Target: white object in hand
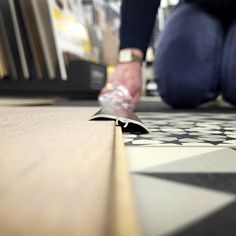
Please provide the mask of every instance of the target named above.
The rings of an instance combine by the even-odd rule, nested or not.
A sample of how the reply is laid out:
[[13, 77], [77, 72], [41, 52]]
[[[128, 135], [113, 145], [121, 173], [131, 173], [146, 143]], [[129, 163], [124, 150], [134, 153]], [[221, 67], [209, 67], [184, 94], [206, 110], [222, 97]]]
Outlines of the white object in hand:
[[109, 88], [110, 89], [106, 92], [100, 95], [98, 99], [100, 104], [102, 107], [103, 108], [115, 110], [113, 109], [121, 109], [119, 108], [128, 109], [133, 109], [133, 107], [131, 104], [132, 98], [129, 92], [123, 85], [115, 83], [116, 84], [108, 84]]

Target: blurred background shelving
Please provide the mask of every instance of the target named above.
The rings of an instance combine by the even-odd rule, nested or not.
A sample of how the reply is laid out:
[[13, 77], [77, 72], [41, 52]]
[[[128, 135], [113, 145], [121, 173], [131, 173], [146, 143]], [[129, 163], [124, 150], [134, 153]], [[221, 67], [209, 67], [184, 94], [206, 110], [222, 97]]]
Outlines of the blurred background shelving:
[[[34, 0], [1, 0], [0, 11], [0, 95], [30, 96], [34, 95], [39, 96], [52, 95], [83, 98], [96, 98], [100, 90], [105, 83], [107, 78], [114, 69], [117, 59], [117, 55], [119, 44], [120, 8], [121, 0], [44, 0], [40, 1]], [[148, 50], [146, 61], [143, 65], [143, 95], [150, 96], [157, 96], [156, 76], [153, 71], [153, 61], [155, 57], [155, 46], [160, 33], [163, 29], [167, 17], [172, 8], [178, 3], [178, 1], [162, 0], [153, 35], [153, 39]]]

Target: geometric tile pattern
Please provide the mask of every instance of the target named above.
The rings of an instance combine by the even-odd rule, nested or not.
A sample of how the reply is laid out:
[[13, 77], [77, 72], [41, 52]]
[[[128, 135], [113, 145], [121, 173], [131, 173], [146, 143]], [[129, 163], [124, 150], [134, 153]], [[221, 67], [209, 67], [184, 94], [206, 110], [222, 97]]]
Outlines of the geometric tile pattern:
[[[158, 150], [163, 148], [156, 147], [156, 156], [153, 150], [150, 154], [153, 158], [147, 158], [154, 165], [145, 163], [146, 167], [142, 168], [136, 168], [131, 172], [134, 186], [135, 197], [137, 208], [139, 214], [143, 235], [147, 236], [170, 235], [185, 236], [189, 235], [198, 236], [212, 235], [217, 236], [225, 235], [230, 236], [236, 235], [236, 150], [229, 148], [207, 148], [207, 152], [197, 155], [192, 155], [191, 150], [200, 148], [199, 147], [189, 148], [189, 156], [187, 157], [185, 152], [176, 152], [176, 149], [182, 149], [183, 147], [170, 148], [179, 157], [165, 162], [161, 161], [166, 157], [161, 155], [169, 152], [160, 151], [158, 155]], [[135, 147], [141, 152], [136, 151], [136, 156], [128, 155], [128, 159], [131, 164], [137, 160], [140, 162], [140, 158], [144, 159], [149, 155], [148, 148], [144, 147]], [[155, 164], [159, 162], [152, 159], [161, 159], [160, 164]], [[140, 157], [137, 157], [138, 153], [140, 153]], [[184, 157], [180, 157], [183, 153]]]
[[197, 186], [224, 192], [228, 192], [231, 193], [236, 194], [236, 173], [225, 173], [223, 174], [215, 173], [166, 173], [161, 172], [163, 173], [141, 173], [139, 174], [146, 175], [156, 178], [163, 179], [176, 182]]
[[220, 236], [224, 235], [231, 236], [235, 236], [235, 219], [236, 205], [236, 201], [232, 203], [221, 209], [217, 211], [213, 214], [191, 225], [191, 227], [187, 227], [173, 234], [173, 235], [178, 236], [187, 236], [192, 235], [190, 236], [209, 235], [213, 235]]
[[[227, 174], [236, 173], [236, 151], [232, 149], [228, 148], [219, 149], [215, 150], [217, 148], [208, 148], [208, 152], [206, 153], [197, 154], [198, 152], [192, 150], [197, 148], [188, 148], [189, 156], [181, 159], [178, 155], [179, 152], [182, 157], [184, 153], [176, 150], [178, 149], [182, 149], [182, 147], [178, 147], [173, 150], [178, 158], [176, 161], [172, 157], [172, 161], [165, 163], [158, 162], [156, 165], [153, 161], [152, 164], [153, 165], [142, 168], [136, 169], [135, 173], [147, 173], [145, 174], [161, 173], [182, 174], [180, 173], [191, 174], [206, 174], [210, 173], [221, 174]], [[157, 151], [155, 156], [154, 152], [152, 152], [157, 162], [160, 158], [162, 160], [168, 158], [165, 156], [160, 157], [161, 153]], [[220, 177], [217, 181], [220, 180], [224, 177]], [[209, 179], [209, 181], [214, 181], [214, 179]], [[235, 183], [236, 186], [236, 180]]]
[[[185, 172], [189, 171], [191, 174], [193, 171], [200, 172], [204, 167], [213, 172], [219, 172], [219, 173], [228, 171], [233, 172], [236, 170], [236, 166], [233, 166], [230, 161], [230, 165], [226, 164], [235, 156], [236, 158], [236, 153], [233, 149], [229, 148], [217, 147], [150, 147], [148, 148], [140, 146], [125, 146], [125, 154], [128, 158], [129, 162], [129, 168], [130, 172], [137, 172], [146, 171], [144, 172], [152, 171], [153, 167], [156, 171], [159, 165], [160, 167], [157, 172], [165, 171], [163, 172], [177, 172], [181, 169], [181, 172]], [[191, 160], [191, 164], [185, 164], [190, 159], [198, 157], [197, 159], [205, 158], [208, 154], [211, 158], [203, 159], [209, 162], [198, 162], [194, 163], [194, 160]], [[224, 161], [225, 165], [219, 164], [217, 163], [220, 158], [213, 158], [216, 156], [220, 156]], [[172, 162], [171, 170], [168, 169], [169, 165], [164, 165]], [[214, 166], [212, 163], [212, 158], [216, 163]], [[226, 155], [222, 158], [222, 152]], [[181, 160], [185, 160], [184, 161], [183, 165]], [[182, 164], [181, 168], [178, 165]], [[173, 163], [176, 167], [174, 168]], [[200, 165], [198, 169], [198, 165]]]
[[[230, 194], [225, 192], [215, 191], [211, 189], [203, 188], [192, 185], [170, 181], [160, 178], [154, 178], [149, 176], [134, 174], [132, 174], [132, 178], [134, 186], [134, 192], [138, 215], [142, 233], [143, 236], [174, 235], [184, 229], [188, 229], [189, 235], [195, 235], [195, 228], [191, 227], [200, 222], [204, 230], [197, 236], [205, 236], [212, 235], [217, 236], [228, 235], [226, 234], [219, 234], [216, 229], [212, 234], [208, 234], [209, 225], [207, 219], [212, 218], [215, 214], [224, 209], [235, 202], [236, 202], [236, 195]], [[231, 217], [235, 219], [236, 211], [233, 216], [230, 212], [229, 219], [225, 218], [225, 212], [224, 215], [224, 222], [231, 221]], [[236, 236], [236, 225], [234, 224], [230, 229]], [[220, 226], [227, 232], [229, 225]], [[214, 221], [215, 226], [223, 222]]]
[[148, 112], [144, 113], [137, 113], [138, 116], [144, 124], [151, 132], [151, 134], [124, 133], [124, 139], [125, 145], [145, 146], [149, 147], [162, 146], [221, 146], [236, 147], [236, 114], [232, 113], [218, 113], [178, 112], [157, 112], [151, 113]]

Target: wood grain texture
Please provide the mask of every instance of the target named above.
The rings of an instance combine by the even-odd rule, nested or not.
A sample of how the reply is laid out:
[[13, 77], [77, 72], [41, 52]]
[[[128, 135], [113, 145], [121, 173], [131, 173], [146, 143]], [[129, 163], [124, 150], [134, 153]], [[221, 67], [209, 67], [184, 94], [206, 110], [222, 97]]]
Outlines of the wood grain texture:
[[42, 98], [41, 99], [39, 98], [7, 98], [4, 97], [0, 98], [0, 106], [26, 106], [47, 105], [51, 105], [55, 103], [55, 99], [45, 98], [46, 99]]
[[112, 199], [112, 207], [113, 205], [112, 214], [112, 218], [111, 231], [110, 235], [115, 236], [140, 236], [140, 232], [137, 218], [136, 216], [135, 205], [133, 197], [132, 187], [128, 167], [127, 160], [125, 156], [124, 149], [124, 144], [121, 129], [120, 127], [116, 127], [114, 157], [114, 185], [113, 187], [114, 191]]
[[114, 122], [88, 122], [88, 118], [94, 113], [94, 109], [66, 108], [0, 108], [0, 229], [0, 235], [9, 236], [75, 236], [103, 236], [106, 230], [108, 213], [108, 202], [110, 187], [111, 170], [114, 130]]

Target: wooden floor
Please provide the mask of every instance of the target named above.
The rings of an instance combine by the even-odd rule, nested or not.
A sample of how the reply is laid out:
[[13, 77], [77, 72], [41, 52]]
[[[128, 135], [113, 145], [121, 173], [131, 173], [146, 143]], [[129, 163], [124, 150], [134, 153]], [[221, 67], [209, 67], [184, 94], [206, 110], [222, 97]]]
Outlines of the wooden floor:
[[[137, 235], [137, 226], [132, 206], [132, 198], [127, 198], [124, 203], [118, 203], [120, 198], [114, 198], [120, 187], [124, 193], [131, 194], [128, 182], [128, 171], [124, 163], [116, 170], [127, 174], [123, 176], [123, 183], [113, 184], [117, 179], [114, 175], [114, 163], [118, 165], [114, 154], [119, 152], [115, 147], [115, 138], [120, 131], [116, 132], [114, 123], [110, 121], [88, 121], [90, 116], [96, 112], [97, 108], [16, 107], [0, 107], [0, 218], [0, 235], [9, 236], [22, 235], [49, 236], [87, 235], [85, 236], [125, 235], [128, 229], [131, 235]], [[111, 219], [121, 222], [122, 213], [113, 209], [113, 205], [117, 205], [125, 211], [133, 212], [131, 217], [132, 227], [123, 224], [116, 230], [110, 220]], [[122, 135], [119, 134], [119, 149], [122, 153], [123, 144]]]
[[[138, 137], [134, 134], [122, 137], [121, 130], [110, 121], [89, 121], [90, 117], [98, 111], [98, 107], [82, 107], [77, 103], [59, 104], [59, 108], [53, 101], [31, 100], [17, 101], [11, 100], [0, 101], [0, 236], [42, 236], [65, 236], [69, 235], [96, 236], [109, 236], [206, 235], [235, 235], [236, 199], [236, 148], [231, 146], [223, 147], [198, 146], [188, 147], [153, 146], [149, 139], [153, 139], [151, 135]], [[235, 127], [226, 127], [231, 130], [230, 135], [235, 132]], [[226, 116], [230, 118], [228, 109]], [[198, 199], [194, 203], [191, 199]], [[162, 115], [166, 116], [165, 110]], [[125, 148], [123, 143], [127, 144]]]

